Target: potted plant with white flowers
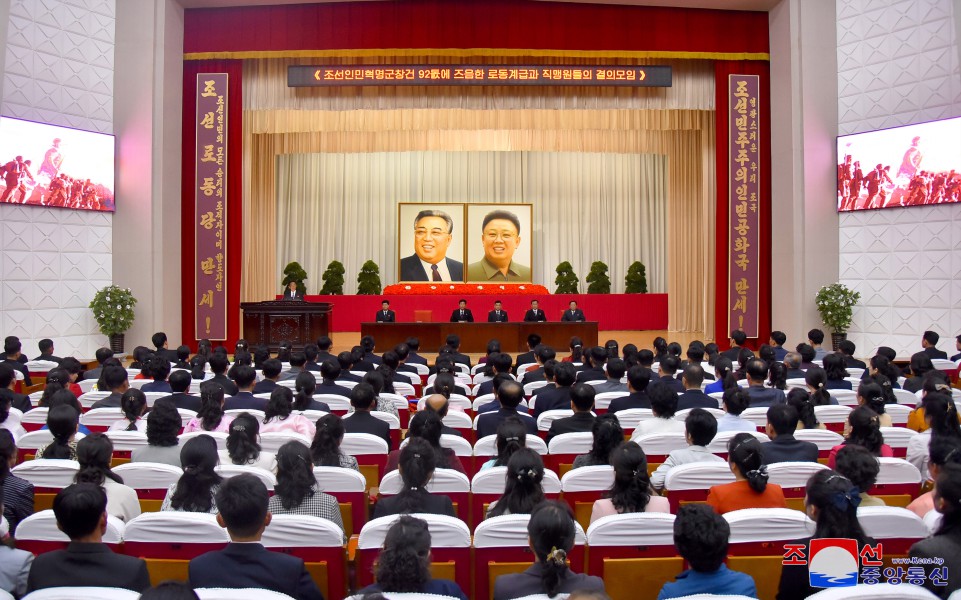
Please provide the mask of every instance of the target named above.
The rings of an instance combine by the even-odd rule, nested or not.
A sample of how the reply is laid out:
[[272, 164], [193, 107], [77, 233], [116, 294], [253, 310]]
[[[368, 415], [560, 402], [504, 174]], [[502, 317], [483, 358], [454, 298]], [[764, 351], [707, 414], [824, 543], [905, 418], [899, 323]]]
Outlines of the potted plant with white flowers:
[[817, 309], [825, 326], [833, 330], [832, 337], [833, 350], [838, 351], [840, 342], [846, 339], [846, 334], [853, 321], [853, 307], [860, 301], [861, 294], [840, 283], [821, 287], [815, 298]]
[[110, 347], [115, 353], [122, 353], [124, 349], [124, 333], [132, 326], [135, 317], [134, 308], [137, 302], [130, 289], [111, 285], [97, 291], [89, 305], [98, 324], [100, 332], [108, 336]]

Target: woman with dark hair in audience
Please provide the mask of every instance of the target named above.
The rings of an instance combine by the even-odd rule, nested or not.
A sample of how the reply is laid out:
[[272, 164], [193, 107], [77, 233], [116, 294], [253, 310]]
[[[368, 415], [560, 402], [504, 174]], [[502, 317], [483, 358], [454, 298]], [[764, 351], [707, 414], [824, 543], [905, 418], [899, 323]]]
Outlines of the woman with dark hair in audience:
[[[460, 459], [452, 449], [441, 446], [440, 442], [442, 433], [442, 419], [436, 412], [429, 410], [424, 410], [415, 414], [410, 420], [407, 439], [420, 438], [428, 442], [435, 455], [435, 468], [446, 468], [458, 471], [466, 475], [466, 471]], [[385, 469], [385, 473], [395, 470], [398, 466], [402, 450], [393, 450], [388, 456], [388, 460]]]
[[906, 459], [917, 467], [922, 474], [927, 474], [930, 443], [936, 439], [948, 439], [961, 445], [961, 426], [958, 421], [958, 411], [950, 395], [934, 392], [925, 395], [925, 418], [928, 428], [923, 432], [912, 437], [908, 443]]
[[153, 355], [150, 359], [148, 364], [149, 372], [149, 376], [153, 381], [143, 385], [141, 388], [144, 392], [161, 392], [169, 394], [173, 393], [170, 385], [167, 380], [171, 370], [170, 362], [164, 357], [159, 355]]
[[568, 506], [559, 502], [547, 501], [535, 508], [528, 523], [528, 531], [530, 546], [535, 556], [535, 563], [524, 572], [499, 576], [494, 584], [494, 600], [510, 600], [536, 594], [545, 594], [550, 598], [577, 590], [604, 591], [604, 582], [600, 577], [574, 573], [568, 567], [567, 556], [573, 547], [575, 536], [575, 525]]
[[620, 353], [619, 350], [619, 346], [617, 341], [613, 339], [610, 339], [605, 342], [604, 349], [607, 355], [608, 359], [614, 358], [618, 358]]
[[[495, 339], [490, 339], [487, 344], [485, 356], [478, 359], [478, 364], [485, 364], [489, 362], [489, 357], [493, 354], [501, 353], [501, 344], [499, 340]], [[488, 373], [489, 369], [484, 368], [485, 375], [492, 377], [492, 374]]]
[[481, 470], [496, 466], [507, 466], [511, 456], [519, 449], [526, 447], [526, 428], [523, 422], [517, 417], [508, 417], [501, 422], [497, 427], [495, 443], [497, 455], [487, 461], [481, 466]]
[[256, 370], [263, 370], [263, 363], [271, 358], [271, 355], [269, 349], [266, 345], [259, 345], [254, 348], [253, 355], [253, 365]]
[[[49, 386], [53, 390], [48, 396], [45, 388], [45, 396], [41, 398], [41, 406], [46, 406], [50, 411], [55, 407], [64, 405], [73, 408], [78, 415], [84, 413], [77, 398], [68, 390], [56, 383]], [[78, 423], [78, 432], [84, 435], [90, 435], [91, 431], [85, 426]], [[46, 424], [40, 429], [49, 429]]]
[[915, 431], [922, 432], [926, 431], [929, 426], [925, 414], [925, 408], [927, 396], [933, 393], [939, 393], [951, 396], [952, 389], [945, 373], [941, 371], [934, 370], [928, 372], [922, 377], [921, 400], [917, 407], [910, 413], [907, 422], [906, 427]]
[[827, 386], [827, 374], [825, 370], [819, 367], [812, 367], [807, 370], [805, 374], [805, 383], [811, 396], [811, 401], [814, 406], [838, 405], [838, 401], [830, 395]]
[[638, 353], [638, 349], [636, 345], [628, 343], [630, 344], [625, 344], [622, 348], [622, 359], [627, 363], [633, 358], [636, 362], [636, 357]]
[[869, 360], [869, 367], [863, 378], [874, 378], [876, 382], [883, 386], [882, 381], [878, 378], [882, 377], [888, 382], [892, 389], [900, 389], [899, 380], [901, 376], [901, 372], [887, 357], [880, 354], [877, 354]]
[[375, 573], [376, 582], [359, 591], [358, 596], [368, 599], [379, 592], [392, 593], [427, 594], [464, 600], [468, 598], [455, 582], [442, 579], [433, 579], [430, 572], [431, 554], [431, 535], [427, 523], [423, 520], [409, 516], [401, 516], [390, 528], [385, 537], [383, 547], [379, 555]]
[[[433, 387], [433, 393], [444, 395], [448, 399], [454, 394], [459, 394], [464, 395], [465, 390], [457, 384], [456, 378], [451, 373], [438, 373], [434, 380]], [[425, 392], [426, 396], [429, 392]]]
[[191, 380], [204, 380], [207, 375], [206, 369], [207, 361], [207, 357], [198, 354], [190, 359], [189, 363], [189, 367], [191, 374]]
[[854, 389], [851, 383], [845, 379], [849, 374], [846, 369], [844, 360], [840, 354], [836, 353], [828, 353], [822, 360], [823, 368], [826, 374], [826, 382], [825, 387], [829, 390], [835, 389], [848, 390]]
[[184, 433], [190, 433], [196, 431], [204, 431], [225, 433], [229, 431], [229, 427], [234, 417], [225, 415], [224, 411], [225, 395], [224, 388], [217, 382], [204, 382], [200, 387], [201, 405], [196, 416], [190, 419], [184, 429]]
[[146, 366], [149, 359], [153, 354], [146, 346], [136, 346], [132, 352], [132, 356], [133, 360], [130, 364], [129, 368], [135, 370], [139, 369], [142, 370]]
[[337, 498], [319, 491], [315, 477], [309, 448], [299, 441], [293, 440], [281, 446], [277, 453], [277, 482], [274, 489], [275, 493], [270, 499], [268, 509], [271, 514], [290, 514], [314, 516], [333, 521], [343, 532], [344, 526]]
[[[777, 362], [774, 347], [769, 344], [762, 344], [758, 350], [758, 356], [770, 369], [770, 366]], [[777, 389], [783, 389], [782, 387]]]
[[[928, 576], [924, 580], [923, 586], [940, 598], [947, 598], [961, 587], [961, 579], [952, 575], [961, 570], [961, 465], [953, 463], [944, 466], [935, 481], [934, 495], [934, 507], [941, 516], [940, 524], [931, 537], [916, 543], [909, 550], [910, 559], [919, 559], [919, 564], [928, 564], [925, 568]], [[934, 567], [942, 567], [947, 585], [936, 585], [931, 575]]]
[[433, 476], [436, 465], [436, 455], [430, 444], [422, 438], [411, 438], [400, 452], [398, 468], [402, 483], [402, 489], [397, 495], [380, 497], [374, 506], [371, 518], [407, 513], [419, 513], [438, 514], [456, 517], [451, 499], [446, 495], [428, 493], [427, 486]]
[[720, 352], [718, 344], [713, 342], [705, 344], [705, 354], [709, 366], [714, 367], [716, 362], [720, 355]]
[[751, 359], [755, 358], [755, 354], [750, 348], [742, 347], [739, 351], [737, 358], [738, 364], [737, 369], [733, 374], [738, 381], [746, 379], [746, 365]]
[[716, 380], [705, 387], [704, 392], [708, 394], [720, 392], [724, 392], [729, 389], [738, 388], [737, 379], [733, 373], [733, 363], [726, 357], [718, 355], [714, 363]]
[[131, 454], [131, 462], [156, 462], [181, 467], [179, 441], [178, 437], [182, 424], [182, 420], [178, 411], [172, 400], [162, 398], [157, 400], [146, 418], [147, 422], [146, 434], [148, 446], [133, 450]]
[[80, 465], [80, 469], [74, 479], [74, 483], [92, 483], [103, 488], [107, 498], [106, 513], [127, 522], [142, 514], [136, 491], [125, 485], [122, 478], [111, 470], [111, 464], [113, 445], [108, 437], [100, 433], [95, 433], [80, 440], [77, 444], [77, 459]]
[[[926, 474], [928, 481], [936, 481], [945, 465], [950, 464], [961, 466], [961, 443], [954, 439], [943, 437], [931, 440], [929, 447], [929, 459]], [[907, 508], [922, 518], [935, 508], [934, 503], [934, 492], [931, 490], [921, 495], [910, 503]]]
[[926, 352], [922, 351], [912, 354], [909, 365], [909, 371], [912, 376], [906, 380], [902, 387], [906, 390], [915, 393], [921, 390], [924, 374], [935, 370], [930, 356]]
[[209, 357], [212, 352], [212, 342], [208, 339], [205, 338], [198, 341], [198, 350], [196, 356], [200, 356], [205, 358], [205, 359]]
[[128, 388], [121, 397], [120, 406], [124, 418], [110, 425], [107, 431], [134, 431], [145, 432], [147, 424], [143, 416], [146, 411], [147, 403], [145, 393], [139, 389], [135, 388]]
[[[388, 351], [382, 355], [380, 364], [376, 365], [374, 372], [378, 373], [383, 379], [383, 385], [382, 392], [392, 394], [396, 393], [394, 386], [394, 381], [396, 370], [399, 360], [397, 354], [392, 351]], [[410, 379], [404, 378], [405, 381], [409, 383]]]
[[258, 467], [273, 472], [276, 467], [276, 459], [274, 453], [262, 451], [259, 441], [260, 426], [257, 418], [248, 413], [241, 413], [234, 418], [229, 427], [226, 443], [226, 450], [219, 450], [220, 460], [223, 464], [229, 464]]
[[[94, 389], [98, 391], [109, 391], [109, 386], [105, 383], [104, 374], [108, 367], [113, 366], [123, 368], [122, 363], [116, 357], [112, 357], [105, 360], [101, 365], [101, 372], [96, 384], [95, 384]], [[141, 370], [141, 373], [134, 379], [144, 379], [146, 378]]]
[[597, 416], [592, 426], [593, 444], [589, 453], [577, 456], [573, 462], [573, 469], [586, 466], [610, 465], [610, 456], [614, 449], [624, 441], [624, 433], [615, 414], [609, 413]]
[[292, 349], [292, 343], [287, 340], [282, 340], [280, 343], [277, 358], [279, 360], [283, 363], [290, 363], [290, 356]]
[[316, 427], [316, 433], [310, 448], [312, 459], [315, 466], [323, 466], [347, 468], [359, 471], [358, 461], [355, 457], [345, 454], [340, 447], [345, 435], [345, 429], [342, 418], [335, 414], [328, 414], [317, 420]]
[[185, 442], [181, 451], [181, 461], [184, 472], [176, 484], [170, 486], [161, 506], [161, 511], [178, 511], [217, 514], [215, 497], [223, 478], [214, 471], [219, 462], [216, 441], [208, 435], [200, 435]]
[[[562, 362], [583, 363], [583, 343], [582, 339], [574, 335], [570, 340], [569, 346], [570, 350], [570, 355], [561, 359]], [[627, 349], [625, 346], [625, 352]]]
[[[235, 344], [234, 355], [240, 352], [249, 352], [249, 344], [246, 339], [240, 337]], [[290, 342], [281, 341], [282, 346], [286, 344], [290, 348]]]
[[[46, 424], [53, 437], [53, 442], [36, 453], [36, 458], [43, 459], [62, 459], [77, 460], [76, 450], [77, 442], [76, 437], [79, 421], [79, 413], [69, 405], [63, 404], [52, 407], [48, 412]], [[62, 392], [73, 396], [67, 390]]]
[[270, 398], [265, 408], [265, 413], [263, 424], [260, 428], [261, 432], [285, 432], [301, 434], [309, 440], [313, 438], [316, 432], [316, 428], [313, 422], [301, 414], [293, 414], [293, 391], [289, 388], [277, 385], [271, 393]]
[[15, 416], [11, 418], [11, 408], [12, 396], [8, 395], [0, 395], [0, 429], [7, 430], [13, 435], [15, 440], [17, 440], [26, 433], [20, 422], [20, 416]]
[[235, 379], [235, 375], [237, 367], [242, 366], [252, 366], [253, 362], [252, 358], [249, 352], [242, 350], [238, 350], [234, 355], [234, 359], [227, 373], [228, 378]]
[[[797, 540], [790, 543], [805, 547], [805, 557], [810, 557], [810, 543], [812, 539], [825, 538], [846, 538], [856, 540], [859, 552], [865, 544], [874, 546], [876, 542], [865, 534], [858, 520], [857, 509], [861, 502], [860, 491], [849, 479], [830, 469], [818, 471], [810, 477], [806, 486], [805, 512], [816, 524], [813, 536]], [[785, 563], [782, 568], [776, 600], [798, 600], [809, 597], [821, 589], [811, 587], [807, 562], [799, 562], [795, 564]]]
[[773, 360], [769, 362], [767, 387], [775, 389], [786, 390], [787, 388], [787, 367], [781, 362]]
[[740, 387], [736, 387], [723, 391], [722, 408], [726, 413], [717, 419], [717, 431], [737, 431], [752, 432], [757, 431], [757, 426], [752, 422], [739, 416], [750, 406], [750, 400], [747, 394]]
[[890, 415], [885, 412], [885, 399], [881, 387], [869, 380], [860, 382], [857, 391], [857, 400], [859, 406], [866, 406], [878, 414], [881, 427], [892, 427], [892, 421]]
[[828, 466], [833, 469], [835, 465], [836, 454], [843, 446], [851, 444], [863, 446], [875, 456], [880, 457], [893, 457], [893, 452], [890, 446], [884, 443], [883, 435], [880, 430], [880, 418], [874, 411], [865, 406], [860, 406], [851, 411], [848, 417], [845, 442], [831, 449], [828, 460]]
[[34, 498], [34, 486], [29, 482], [13, 474], [11, 470], [17, 461], [17, 449], [14, 439], [8, 430], [0, 430], [0, 483], [3, 487], [2, 499], [3, 507], [3, 517], [7, 520], [11, 536], [15, 537], [15, 531], [20, 521], [33, 514]]
[[673, 341], [668, 344], [667, 349], [668, 354], [680, 359], [682, 351], [683, 350], [680, 344]]
[[75, 357], [65, 357], [60, 364], [59, 369], [55, 369], [48, 373], [48, 382], [51, 373], [55, 372], [61, 369], [67, 373], [68, 382], [66, 386], [75, 396], [79, 397], [83, 392], [77, 382], [83, 369], [81, 363]]
[[710, 487], [707, 503], [719, 514], [747, 508], [786, 508], [786, 501], [780, 485], [768, 483], [767, 467], [762, 464], [763, 460], [760, 442], [751, 433], [738, 433], [727, 441], [729, 468], [735, 477], [735, 482]]
[[614, 483], [603, 499], [595, 501], [592, 508], [591, 523], [608, 515], [642, 512], [670, 512], [670, 506], [667, 498], [656, 495], [651, 485], [647, 467], [646, 455], [636, 442], [623, 442], [611, 453], [611, 464], [614, 470]]
[[545, 499], [542, 487], [542, 483], [544, 475], [544, 466], [541, 457], [533, 450], [526, 448], [520, 448], [509, 459], [505, 476], [505, 487], [502, 496], [490, 504], [486, 512], [487, 518], [511, 514], [530, 514], [534, 508]]
[[792, 406], [797, 410], [799, 418], [797, 429], [827, 429], [824, 425], [819, 423], [817, 419], [811, 395], [805, 390], [798, 388], [792, 388], [787, 395], [787, 403]]
[[313, 396], [316, 390], [316, 378], [310, 371], [303, 371], [296, 376], [295, 385], [296, 393], [294, 397], [292, 408], [297, 411], [313, 410], [330, 412], [329, 405], [325, 403], [314, 400]]
[[[362, 382], [369, 384], [373, 389], [377, 397], [376, 406], [375, 410], [379, 412], [385, 412], [399, 417], [398, 410], [391, 399], [381, 396], [381, 392], [385, 392], [384, 385], [384, 379], [382, 373], [377, 371], [369, 371], [363, 377]], [[348, 414], [354, 411], [352, 404], [348, 410]]]
[[873, 456], [866, 448], [856, 445], [849, 445], [841, 448], [838, 452], [836, 458], [836, 471], [841, 475], [849, 479], [859, 491], [861, 499], [861, 506], [884, 506], [885, 502], [880, 498], [872, 497], [867, 493], [875, 484], [880, 471], [880, 464], [877, 457]]

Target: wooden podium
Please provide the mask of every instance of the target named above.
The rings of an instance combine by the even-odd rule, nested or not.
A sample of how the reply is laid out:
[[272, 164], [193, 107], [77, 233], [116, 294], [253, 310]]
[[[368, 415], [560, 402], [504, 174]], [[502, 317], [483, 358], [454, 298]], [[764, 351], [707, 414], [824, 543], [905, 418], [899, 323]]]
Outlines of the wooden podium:
[[300, 301], [279, 301], [251, 302], [241, 303], [243, 334], [251, 349], [260, 344], [268, 346], [272, 352], [278, 351], [281, 341], [290, 341], [294, 350], [302, 350], [306, 344], [313, 343], [321, 336], [328, 335], [330, 316], [332, 312], [332, 304]]

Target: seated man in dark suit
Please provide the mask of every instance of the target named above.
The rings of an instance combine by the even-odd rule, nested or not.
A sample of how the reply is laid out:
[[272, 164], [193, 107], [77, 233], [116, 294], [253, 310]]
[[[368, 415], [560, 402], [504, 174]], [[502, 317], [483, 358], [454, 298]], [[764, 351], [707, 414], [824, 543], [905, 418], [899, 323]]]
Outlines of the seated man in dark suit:
[[505, 323], [509, 321], [507, 313], [503, 310], [501, 300], [494, 301], [494, 309], [488, 313], [488, 322], [505, 322]]
[[746, 375], [750, 386], [744, 390], [750, 399], [750, 407], [768, 407], [786, 402], [786, 397], [782, 390], [774, 388], [765, 388], [764, 383], [768, 373], [768, 368], [764, 361], [757, 359], [750, 359], [746, 366]]
[[319, 364], [327, 360], [336, 359], [335, 355], [331, 354], [332, 341], [329, 336], [320, 336], [316, 342], [318, 353], [315, 361]]
[[961, 359], [961, 335], [956, 336], [956, 349], [959, 353], [950, 357], [950, 360], [957, 362]]
[[338, 376], [336, 378], [337, 380], [346, 381], [361, 382], [363, 377], [350, 372], [353, 366], [353, 360], [354, 356], [352, 352], [345, 351], [338, 354], [335, 359], [340, 368]]
[[82, 372], [81, 380], [99, 380], [102, 371], [103, 363], [107, 360], [113, 357], [113, 352], [109, 348], [101, 347], [95, 351], [95, 357], [98, 363], [98, 367], [93, 369]]
[[[410, 364], [407, 364], [410, 353], [409, 347], [404, 343], [400, 343], [394, 347], [393, 351], [397, 356], [399, 362], [395, 372], [417, 374], [419, 371]], [[409, 382], [411, 378], [406, 378], [402, 380]]]
[[38, 345], [40, 353], [41, 354], [34, 359], [36, 361], [47, 361], [54, 362], [59, 364], [63, 359], [54, 355], [54, 341], [47, 338], [41, 340]]
[[29, 372], [25, 365], [21, 360], [23, 356], [21, 352], [21, 343], [19, 339], [14, 337], [10, 337], [5, 341], [4, 348], [4, 360], [0, 362], [19, 372], [23, 375], [23, 385], [28, 387], [33, 385]]
[[614, 398], [611, 402], [608, 408], [608, 413], [615, 413], [622, 410], [641, 408], [647, 409], [651, 409], [651, 404], [646, 392], [652, 376], [650, 369], [636, 365], [627, 370], [628, 387], [629, 395], [624, 397]]
[[242, 474], [223, 481], [215, 497], [218, 523], [228, 531], [231, 541], [223, 550], [208, 552], [191, 560], [188, 569], [189, 584], [195, 588], [258, 588], [272, 590], [300, 600], [323, 600], [323, 596], [306, 569], [302, 559], [266, 549], [261, 542], [264, 531], [271, 521], [271, 515], [268, 511], [269, 495], [265, 486], [259, 478], [250, 474]]
[[547, 361], [556, 359], [556, 353], [554, 349], [549, 346], [542, 344], [535, 349], [535, 358], [536, 362], [539, 366], [536, 368], [527, 370], [524, 375], [521, 381], [523, 385], [544, 380], [545, 376], [544, 366]]
[[450, 318], [450, 322], [474, 322], [471, 310], [467, 308], [467, 302], [465, 299], [461, 299], [458, 304], [459, 308], [454, 310]]
[[533, 405], [532, 414], [535, 419], [542, 413], [548, 410], [566, 409], [570, 407], [572, 387], [576, 380], [576, 370], [571, 363], [557, 362], [553, 365], [555, 389], [541, 388], [542, 392], [532, 399]]
[[233, 396], [237, 394], [239, 390], [237, 383], [226, 376], [226, 374], [229, 364], [226, 354], [218, 353], [214, 353], [209, 356], [208, 363], [214, 376], [209, 380], [220, 384], [224, 389], [225, 394], [229, 396]]
[[498, 425], [509, 417], [519, 418], [524, 424], [529, 435], [537, 435], [536, 421], [521, 408], [518, 408], [523, 397], [523, 388], [518, 382], [511, 380], [504, 380], [500, 385], [496, 394], [500, 408], [495, 412], [483, 412], [477, 419], [477, 439], [492, 435], [496, 435]]
[[92, 483], [72, 484], [61, 490], [54, 499], [53, 508], [58, 527], [71, 539], [67, 548], [43, 553], [35, 558], [28, 577], [27, 591], [56, 587], [74, 586], [83, 587], [115, 587], [141, 592], [152, 586], [144, 559], [117, 554], [101, 541], [107, 526], [107, 497], [102, 487]]
[[362, 337], [360, 341], [360, 345], [363, 350], [363, 360], [371, 363], [375, 368], [381, 364], [381, 357], [375, 353], [376, 346], [375, 337], [368, 335]]
[[537, 346], [541, 344], [541, 336], [537, 334], [529, 334], [527, 337], [527, 345], [530, 351], [518, 355], [514, 367], [514, 373], [517, 374], [517, 367], [522, 365], [535, 363], [536, 361], [534, 350]]
[[667, 354], [659, 363], [658, 377], [652, 381], [650, 385], [665, 385], [674, 392], [681, 393], [685, 390], [681, 382], [677, 380], [676, 376], [678, 367], [680, 362], [677, 357]]
[[732, 347], [724, 351], [719, 354], [729, 359], [735, 364], [737, 364], [738, 356], [747, 339], [747, 334], [741, 330], [734, 330], [731, 334]]
[[225, 400], [224, 409], [264, 410], [267, 403], [266, 399], [254, 397], [253, 392], [256, 381], [256, 372], [251, 366], [245, 365], [237, 365], [233, 370], [238, 392]]
[[[690, 365], [696, 365], [704, 367], [702, 365], [706, 351], [703, 343], [696, 341], [690, 344], [686, 352], [687, 359], [686, 363], [680, 368], [683, 369]], [[705, 372], [704, 375], [705, 379], [712, 380], [716, 379], [715, 375]], [[680, 373], [677, 377], [680, 378]]]
[[307, 357], [305, 352], [295, 352], [290, 353], [289, 365], [290, 363], [290, 368], [281, 372], [278, 382], [283, 381], [296, 381], [297, 377], [303, 372], [306, 371]]
[[20, 410], [25, 413], [33, 408], [28, 395], [16, 393], [14, 390], [16, 383], [15, 373], [14, 369], [7, 365], [0, 363], [0, 397], [9, 399], [12, 407]]
[[595, 392], [593, 387], [582, 383], [577, 383], [571, 389], [571, 408], [575, 412], [572, 416], [554, 420], [548, 432], [546, 439], [548, 443], [557, 435], [578, 432], [591, 432], [595, 418], [592, 412], [594, 406]]
[[582, 322], [586, 320], [583, 312], [577, 305], [577, 301], [571, 301], [569, 304], [569, 309], [564, 312], [561, 319], [562, 322]]
[[801, 362], [801, 355], [796, 352], [788, 352], [785, 356], [783, 362], [787, 370], [786, 375], [786, 379], [805, 379], [806, 372], [800, 368]]
[[318, 361], [319, 350], [317, 344], [307, 344], [304, 349], [304, 353], [306, 360], [304, 367], [304, 370], [315, 373], [320, 373], [320, 364]]
[[704, 372], [702, 367], [698, 365], [689, 365], [684, 371], [682, 377], [682, 381], [685, 391], [678, 398], [678, 410], [693, 408], [718, 408], [719, 404], [717, 400], [704, 393], [701, 389], [701, 385], [704, 379]]
[[525, 313], [524, 322], [547, 322], [546, 316], [543, 310], [539, 308], [539, 304], [537, 300], [531, 300], [531, 308]]
[[938, 359], [947, 360], [948, 358], [947, 353], [936, 348], [936, 346], [940, 338], [939, 334], [933, 331], [928, 330], [923, 333], [921, 344], [924, 352], [933, 360]]
[[775, 360], [779, 361], [783, 361], [788, 351], [783, 345], [786, 341], [787, 338], [785, 333], [781, 331], [771, 331], [769, 343], [774, 348]]
[[[496, 353], [489, 356], [487, 364], [491, 367], [493, 375], [502, 374], [510, 375], [512, 360], [510, 355], [505, 353]], [[482, 396], [488, 394], [493, 393], [494, 389], [494, 385], [493, 380], [482, 382], [475, 396]]]
[[274, 359], [270, 359], [264, 361], [262, 371], [264, 380], [258, 381], [253, 389], [253, 394], [269, 394], [277, 387], [277, 383], [280, 378], [283, 366], [280, 360]]
[[176, 350], [172, 350], [168, 349], [168, 336], [163, 332], [156, 332], [151, 339], [155, 349], [154, 354], [162, 357], [170, 363], [177, 362], [177, 355]]
[[446, 344], [452, 351], [450, 358], [456, 363], [463, 364], [469, 368], [472, 366], [470, 357], [460, 352], [461, 341], [459, 336], [455, 334], [451, 334], [446, 337]]
[[103, 381], [110, 393], [108, 396], [95, 402], [90, 409], [105, 408], [111, 407], [118, 408], [121, 406], [121, 398], [123, 394], [129, 387], [128, 376], [127, 372], [124, 368], [115, 366], [109, 366], [104, 369], [103, 376]]
[[595, 346], [585, 351], [583, 358], [585, 368], [577, 374], [577, 382], [598, 381], [604, 381], [607, 377], [604, 366], [608, 358], [608, 355], [605, 349], [599, 346]]
[[385, 299], [382, 302], [382, 306], [381, 310], [377, 313], [375, 318], [376, 322], [396, 322], [395, 312], [389, 308], [390, 304], [389, 300]]
[[343, 419], [345, 433], [365, 433], [374, 435], [383, 439], [387, 443], [388, 451], [391, 450], [390, 428], [387, 422], [380, 420], [369, 413], [375, 409], [377, 396], [373, 388], [368, 383], [360, 383], [352, 389], [349, 396], [351, 405], [355, 411]]
[[409, 353], [406, 362], [410, 364], [418, 364], [427, 365], [427, 359], [418, 353], [420, 344], [419, 338], [411, 337], [404, 342], [409, 349]]
[[476, 412], [477, 415], [488, 412], [493, 412], [500, 409], [501, 405], [497, 399], [498, 392], [501, 385], [506, 381], [515, 381], [508, 373], [497, 373], [490, 382], [484, 382], [491, 384], [490, 391], [494, 396], [493, 400], [479, 406]]
[[761, 443], [763, 465], [781, 462], [818, 462], [818, 448], [814, 443], [797, 440], [793, 437], [799, 420], [797, 410], [789, 404], [778, 404], [768, 408], [766, 432], [772, 441]]
[[[428, 396], [425, 401], [424, 410], [435, 412], [442, 420], [448, 415], [450, 403], [448, 398], [440, 394], [435, 393]], [[462, 432], [447, 425], [442, 423], [441, 428], [441, 433], [463, 437]]]
[[200, 410], [201, 402], [199, 396], [192, 396], [187, 393], [192, 381], [191, 375], [189, 371], [178, 370], [170, 374], [169, 379], [169, 383], [172, 390], [172, 394], [164, 398], [173, 402], [178, 409], [182, 409], [191, 410], [196, 412]]
[[801, 356], [801, 361], [799, 368], [804, 371], [820, 366], [812, 362], [816, 359], [816, 352], [813, 346], [805, 343], [797, 344], [796, 351]]
[[351, 350], [351, 365], [350, 370], [360, 372], [366, 372], [373, 371], [377, 365], [367, 357], [365, 349], [361, 346], [354, 346]]
[[341, 375], [341, 367], [339, 362], [335, 359], [331, 359], [323, 362], [320, 367], [321, 380], [317, 382], [315, 394], [330, 394], [339, 395], [348, 398], [350, 394], [350, 389], [344, 386], [338, 385], [336, 382]]
[[140, 388], [144, 392], [159, 392], [172, 393], [171, 387], [167, 380], [171, 370], [171, 364], [163, 357], [155, 354], [148, 362], [150, 375], [153, 380]]
[[814, 360], [823, 360], [823, 357], [829, 352], [822, 347], [824, 338], [824, 334], [822, 330], [816, 328], [808, 331], [808, 342], [815, 352], [815, 356]]

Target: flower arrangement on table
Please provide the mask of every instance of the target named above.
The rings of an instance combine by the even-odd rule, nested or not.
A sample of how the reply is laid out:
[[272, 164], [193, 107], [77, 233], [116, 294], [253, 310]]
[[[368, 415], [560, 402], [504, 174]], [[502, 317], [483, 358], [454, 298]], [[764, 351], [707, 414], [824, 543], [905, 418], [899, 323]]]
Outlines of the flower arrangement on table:
[[383, 295], [473, 295], [483, 294], [506, 295], [542, 295], [549, 294], [548, 289], [541, 285], [526, 283], [463, 283], [430, 282], [426, 283], [401, 283], [388, 286], [383, 289]]

